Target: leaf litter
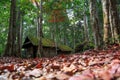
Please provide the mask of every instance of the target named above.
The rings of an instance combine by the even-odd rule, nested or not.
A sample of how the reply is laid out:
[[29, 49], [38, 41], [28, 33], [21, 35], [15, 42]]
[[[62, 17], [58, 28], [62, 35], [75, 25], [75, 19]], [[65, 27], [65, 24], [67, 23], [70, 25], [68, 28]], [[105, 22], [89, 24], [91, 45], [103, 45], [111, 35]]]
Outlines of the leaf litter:
[[40, 58], [30, 59], [26, 59], [11, 57], [1, 57], [0, 60], [0, 80], [120, 80], [120, 46], [115, 44], [116, 45], [112, 45], [108, 46], [105, 50], [88, 50], [82, 53], [71, 54], [69, 55], [64, 55], [64, 54], [56, 56], [52, 58]]

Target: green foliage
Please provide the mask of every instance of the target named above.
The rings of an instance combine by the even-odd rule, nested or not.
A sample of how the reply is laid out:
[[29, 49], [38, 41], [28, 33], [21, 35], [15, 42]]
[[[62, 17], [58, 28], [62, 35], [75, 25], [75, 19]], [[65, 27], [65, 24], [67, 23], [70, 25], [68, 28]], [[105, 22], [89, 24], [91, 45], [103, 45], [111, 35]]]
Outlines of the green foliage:
[[36, 10], [38, 9], [34, 6], [33, 6], [32, 2], [29, 1], [31, 0], [20, 0], [19, 3], [20, 10], [25, 14], [28, 14], [26, 13], [36, 9]]
[[10, 1], [8, 0], [1, 0], [0, 3], [0, 34], [1, 32], [0, 37], [0, 55], [3, 54], [5, 47], [6, 42], [7, 40], [7, 36], [9, 23], [9, 19], [10, 7]]
[[[77, 26], [77, 22], [82, 21], [84, 16], [82, 15], [86, 14], [88, 16], [88, 20], [89, 18], [89, 9], [88, 0], [43, 0], [43, 31], [44, 37], [48, 38], [46, 39], [43, 38], [42, 42], [44, 46], [51, 46], [55, 45], [55, 43], [51, 41], [56, 40], [57, 43], [59, 43], [63, 44], [68, 45], [73, 48], [75, 44], [79, 42], [84, 40], [84, 31], [83, 26]], [[23, 41], [27, 35], [37, 36], [37, 28], [38, 24], [37, 21], [39, 13], [39, 9], [35, 6], [33, 4], [31, 1], [32, 0], [17, 0], [17, 11], [21, 10], [20, 11], [22, 16], [22, 23], [21, 23], [23, 27]], [[10, 11], [10, 0], [1, 0], [0, 3], [0, 32], [2, 33], [0, 36], [0, 53], [3, 53], [5, 46], [5, 44], [7, 40], [7, 36], [9, 23]], [[54, 10], [58, 10], [56, 9], [62, 10], [60, 17], [61, 15], [66, 19], [62, 22], [52, 23], [49, 22], [49, 20], [53, 11]], [[91, 36], [92, 34], [92, 30], [90, 26], [88, 26], [90, 33], [91, 42], [93, 40], [93, 36]], [[33, 38], [32, 37], [33, 44], [36, 45], [38, 44], [38, 40]], [[64, 49], [71, 50], [73, 50], [65, 46], [61, 45], [60, 48], [64, 50]], [[99, 11], [101, 11], [101, 5], [98, 0], [99, 7]], [[83, 50], [84, 50], [89, 47], [88, 46], [84, 46]], [[102, 17], [101, 17], [102, 12], [101, 12], [99, 12], [100, 14], [101, 20], [102, 22]], [[39, 2], [41, 0], [37, 0], [39, 4]], [[92, 46], [94, 45], [92, 44], [88, 44]], [[54, 38], [50, 36], [53, 35], [54, 37]], [[52, 39], [54, 40], [49, 40], [49, 38]], [[58, 16], [57, 18], [59, 18]], [[88, 21], [89, 24], [89, 20]], [[75, 38], [75, 42], [74, 40]], [[69, 15], [71, 16], [68, 16]]]

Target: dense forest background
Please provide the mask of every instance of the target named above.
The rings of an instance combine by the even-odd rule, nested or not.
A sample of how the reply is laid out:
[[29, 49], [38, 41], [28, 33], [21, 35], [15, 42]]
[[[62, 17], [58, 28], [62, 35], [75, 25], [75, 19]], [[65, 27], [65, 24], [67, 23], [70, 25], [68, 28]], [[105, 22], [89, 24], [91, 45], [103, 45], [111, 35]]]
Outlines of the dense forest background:
[[[115, 43], [119, 43], [120, 37], [119, 39], [120, 29], [119, 21], [120, 7], [120, 1], [118, 0], [1, 0], [0, 3], [0, 33], [1, 31], [0, 40], [0, 55], [2, 56], [3, 54], [11, 56], [19, 56], [19, 54], [21, 54], [22, 49], [22, 45], [26, 37], [26, 36], [30, 35], [33, 36], [40, 37], [40, 39], [39, 43], [41, 44], [41, 37], [43, 37], [54, 40], [56, 44], [63, 44], [67, 45], [71, 47], [75, 50], [76, 46], [80, 45], [84, 45], [81, 48], [85, 45], [89, 45], [88, 47], [92, 46], [97, 49], [98, 49], [109, 44]], [[37, 48], [41, 49], [41, 45]]]

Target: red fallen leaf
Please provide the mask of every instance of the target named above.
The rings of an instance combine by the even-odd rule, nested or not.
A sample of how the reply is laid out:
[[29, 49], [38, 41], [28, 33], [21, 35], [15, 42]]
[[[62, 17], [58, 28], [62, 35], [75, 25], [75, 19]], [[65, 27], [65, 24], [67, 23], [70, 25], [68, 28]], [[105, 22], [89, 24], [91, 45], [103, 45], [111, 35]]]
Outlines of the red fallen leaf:
[[68, 79], [70, 80], [95, 80], [91, 78], [91, 77], [83, 75], [76, 75], [78, 76], [74, 76], [70, 78]]
[[70, 80], [83, 80], [83, 76], [74, 76], [70, 78], [68, 79]]
[[10, 71], [14, 71], [14, 64], [9, 64], [11, 65], [6, 66], [6, 70], [7, 69]]
[[43, 76], [38, 79], [40, 80], [47, 80], [46, 77]]
[[19, 79], [19, 75], [18, 74], [14, 74], [13, 76], [12, 74], [12, 79]]
[[4, 70], [6, 68], [4, 66], [0, 65], [0, 70]]
[[28, 76], [24, 76], [24, 77], [20, 79], [22, 80], [30, 80], [32, 79]]
[[117, 73], [120, 74], [120, 65], [118, 69], [117, 68]]
[[75, 73], [71, 71], [66, 72], [64, 73], [70, 76], [71, 76]]
[[115, 49], [119, 47], [119, 44], [114, 44], [113, 47]]
[[115, 74], [120, 65], [120, 61], [116, 59], [117, 60], [113, 60], [111, 64], [109, 66], [109, 71], [111, 74]]
[[38, 57], [33, 60], [37, 61], [39, 60], [39, 59]]
[[64, 66], [62, 70], [61, 68], [62, 71], [67, 72], [72, 72], [77, 69], [77, 66], [76, 66], [72, 64], [68, 67]]
[[94, 79], [94, 75], [92, 71], [90, 70], [86, 70], [82, 72], [83, 75], [91, 78], [92, 79]]
[[62, 53], [59, 57], [63, 58], [67, 57], [63, 54]]
[[38, 69], [32, 69], [34, 70], [30, 71], [24, 75], [29, 76], [40, 77], [42, 73], [42, 71]]
[[51, 65], [52, 70], [53, 69], [56, 69], [60, 70], [60, 66], [58, 65]]
[[[114, 77], [118, 78], [119, 77], [120, 78], [120, 65], [118, 69], [117, 68], [115, 75], [114, 73]], [[120, 79], [118, 79], [116, 80], [120, 80]]]
[[109, 70], [111, 74], [115, 74], [117, 70], [120, 65], [118, 64], [116, 64], [110, 67], [112, 68]]
[[120, 65], [120, 60], [116, 59], [112, 60], [111, 66], [112, 65], [113, 65], [117, 63], [119, 63]]
[[103, 71], [99, 73], [100, 78], [102, 78], [104, 80], [111, 80], [113, 77], [113, 75], [108, 72], [110, 71]]
[[42, 68], [42, 63], [41, 62], [39, 63], [34, 67], [38, 68]]
[[56, 78], [59, 80], [68, 80], [70, 76], [67, 75], [63, 73], [60, 73], [56, 75]]

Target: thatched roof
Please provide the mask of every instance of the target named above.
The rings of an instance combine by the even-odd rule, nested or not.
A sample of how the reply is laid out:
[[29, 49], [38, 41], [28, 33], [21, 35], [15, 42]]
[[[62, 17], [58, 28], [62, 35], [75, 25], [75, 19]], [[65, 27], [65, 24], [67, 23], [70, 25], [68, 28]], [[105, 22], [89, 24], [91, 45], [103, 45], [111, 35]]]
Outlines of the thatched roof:
[[74, 50], [68, 46], [64, 45], [59, 45], [58, 48], [62, 51], [70, 51], [70, 52]]
[[[23, 47], [24, 48], [26, 48], [27, 45], [30, 44], [34, 46], [38, 46], [38, 44], [39, 38], [31, 36], [27, 36], [24, 42]], [[42, 43], [43, 47], [56, 47], [55, 42], [53, 40], [45, 38], [42, 38]], [[59, 44], [57, 47], [59, 50], [64, 51], [73, 51], [73, 49], [68, 46]]]
[[[31, 43], [33, 46], [38, 46], [38, 41], [40, 40], [36, 37], [31, 36], [27, 36], [23, 45], [23, 48], [25, 48], [25, 46]], [[51, 39], [42, 38], [42, 43], [43, 47], [55, 47], [55, 45], [54, 41], [50, 40]]]

